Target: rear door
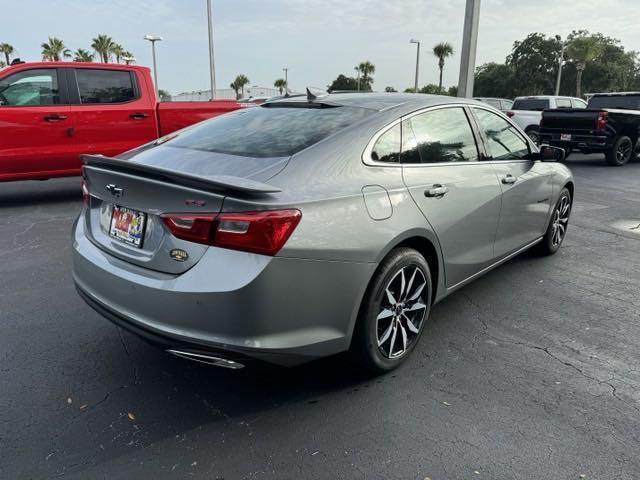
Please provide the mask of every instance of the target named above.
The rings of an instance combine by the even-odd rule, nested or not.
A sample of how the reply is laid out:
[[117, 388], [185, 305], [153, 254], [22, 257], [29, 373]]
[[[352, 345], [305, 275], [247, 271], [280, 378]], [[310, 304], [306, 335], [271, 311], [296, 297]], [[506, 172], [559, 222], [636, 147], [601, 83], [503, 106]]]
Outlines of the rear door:
[[522, 134], [504, 117], [482, 107], [473, 107], [472, 110], [485, 144], [487, 155], [487, 163], [491, 164], [495, 170], [502, 192], [502, 204], [499, 223], [495, 243], [495, 256], [501, 258], [521, 248], [542, 236], [546, 226], [553, 191], [552, 176], [547, 168], [543, 168], [541, 163], [530, 160], [530, 147]]
[[157, 138], [157, 123], [155, 109], [155, 99], [145, 95], [146, 89], [143, 78], [137, 71], [123, 68], [97, 68], [72, 68], [72, 97], [74, 101], [73, 109], [75, 120], [75, 139], [79, 153], [103, 154], [107, 156], [114, 156]]
[[404, 181], [414, 200], [437, 235], [442, 249], [447, 287], [452, 287], [478, 272], [492, 263], [494, 258], [493, 247], [500, 212], [501, 190], [492, 166], [479, 161], [479, 152], [466, 108], [459, 106], [430, 109], [406, 117], [402, 123], [403, 143], [401, 157]]
[[53, 175], [63, 175], [74, 169], [79, 173], [79, 164], [74, 164], [74, 141], [72, 137], [71, 121], [63, 73], [61, 69], [53, 68], [32, 68], [18, 71], [0, 79], [0, 149], [0, 180], [14, 180], [32, 178], [46, 178]]

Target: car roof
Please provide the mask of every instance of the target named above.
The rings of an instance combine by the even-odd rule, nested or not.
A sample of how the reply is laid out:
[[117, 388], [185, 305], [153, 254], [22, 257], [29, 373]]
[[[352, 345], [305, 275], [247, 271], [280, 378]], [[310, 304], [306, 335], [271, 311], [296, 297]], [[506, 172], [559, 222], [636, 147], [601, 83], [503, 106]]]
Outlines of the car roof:
[[554, 99], [575, 99], [582, 100], [576, 97], [567, 96], [543, 95], [538, 95], [536, 96], [522, 96], [516, 97], [514, 101], [516, 100], [535, 99], [543, 100]]
[[[437, 95], [388, 92], [390, 93], [340, 93], [319, 95], [310, 102], [338, 106], [359, 107], [374, 110], [379, 112], [402, 107], [403, 110], [413, 110], [438, 105], [459, 103], [478, 104], [479, 102], [469, 99], [454, 97]], [[307, 95], [287, 97], [267, 102], [270, 104], [279, 103], [305, 103], [309, 101]]]
[[495, 97], [474, 97], [474, 100], [481, 100], [479, 101], [488, 100], [496, 100], [507, 101], [512, 102], [513, 100], [507, 98]]
[[90, 68], [97, 69], [104, 68], [113, 69], [115, 68], [131, 70], [149, 71], [150, 69], [147, 67], [139, 65], [132, 65], [113, 63], [90, 62], [52, 61], [40, 61], [38, 62], [21, 62], [5, 67], [6, 70], [13, 70], [29, 68], [53, 68], [60, 67], [83, 68]]
[[586, 94], [592, 97], [599, 96], [597, 97], [606, 96], [640, 96], [640, 92], [636, 92], [630, 91], [632, 92], [616, 92], [602, 93], [598, 93]]

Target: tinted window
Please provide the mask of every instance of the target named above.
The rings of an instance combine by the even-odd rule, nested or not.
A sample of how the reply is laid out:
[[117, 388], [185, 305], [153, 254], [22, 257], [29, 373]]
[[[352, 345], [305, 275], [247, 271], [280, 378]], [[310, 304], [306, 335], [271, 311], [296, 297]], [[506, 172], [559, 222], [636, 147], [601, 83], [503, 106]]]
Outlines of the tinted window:
[[401, 130], [400, 124], [397, 124], [378, 138], [372, 150], [371, 157], [373, 160], [383, 162], [399, 162]]
[[261, 106], [242, 109], [214, 118], [180, 133], [176, 138], [164, 144], [170, 146], [252, 157], [278, 157], [289, 156], [314, 144], [334, 133], [368, 116], [372, 111], [367, 109], [351, 107], [315, 108]]
[[486, 110], [475, 109], [475, 113], [480, 127], [483, 131], [487, 139], [487, 153], [493, 160], [500, 160], [521, 159], [526, 157], [529, 153], [528, 145], [522, 137], [512, 125], [500, 116]]
[[577, 99], [571, 99], [571, 102], [573, 106], [573, 108], [578, 108], [583, 109], [587, 108], [587, 103], [581, 100]]
[[562, 99], [558, 98], [557, 100], [556, 98], [556, 107], [559, 108], [571, 108], [571, 103], [570, 99]]
[[34, 69], [16, 73], [0, 80], [0, 103], [7, 105], [22, 106], [33, 105], [51, 105], [60, 103], [58, 87], [57, 73], [55, 69]]
[[478, 153], [474, 137], [466, 115], [462, 108], [455, 107], [435, 110], [413, 116], [403, 122], [403, 145], [402, 162], [409, 163], [430, 163], [472, 161], [478, 160]]
[[588, 108], [593, 109], [607, 108], [626, 109], [630, 109], [635, 110], [640, 109], [640, 95], [628, 95], [624, 96], [620, 95], [621, 96], [595, 96], [591, 98], [588, 104]]
[[515, 100], [512, 108], [515, 110], [520, 110], [541, 111], [545, 109], [549, 108], [549, 100], [545, 99], [521, 99], [519, 100]]
[[129, 101], [135, 99], [134, 87], [131, 75], [128, 71], [88, 69], [76, 69], [76, 75], [81, 104], [112, 103], [120, 103]]

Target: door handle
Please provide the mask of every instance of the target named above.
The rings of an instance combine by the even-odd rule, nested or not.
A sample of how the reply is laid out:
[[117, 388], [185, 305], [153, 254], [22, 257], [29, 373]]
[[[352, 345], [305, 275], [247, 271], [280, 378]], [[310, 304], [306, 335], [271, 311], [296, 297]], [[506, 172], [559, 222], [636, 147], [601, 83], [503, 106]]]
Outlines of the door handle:
[[426, 189], [424, 193], [426, 197], [435, 197], [440, 198], [444, 196], [449, 190], [448, 187], [444, 186], [440, 184], [434, 184], [431, 189]]
[[510, 174], [506, 174], [508, 175], [503, 176], [501, 180], [503, 184], [513, 184], [517, 182], [517, 178]]
[[43, 117], [44, 121], [51, 122], [55, 121], [66, 120], [67, 116], [66, 115], [56, 114], [50, 114]]
[[140, 119], [147, 118], [149, 115], [145, 113], [140, 112], [130, 113], [129, 117], [133, 119]]

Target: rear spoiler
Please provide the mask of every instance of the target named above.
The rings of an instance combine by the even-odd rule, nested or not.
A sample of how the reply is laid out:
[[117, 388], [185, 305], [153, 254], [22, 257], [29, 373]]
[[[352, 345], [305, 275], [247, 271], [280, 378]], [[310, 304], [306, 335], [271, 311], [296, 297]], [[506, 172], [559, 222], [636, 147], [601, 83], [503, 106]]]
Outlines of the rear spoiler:
[[263, 194], [280, 192], [281, 188], [244, 178], [224, 175], [199, 176], [155, 166], [142, 164], [134, 162], [101, 155], [89, 155], [85, 154], [80, 157], [85, 166], [104, 168], [120, 172], [137, 174], [149, 178], [153, 178], [163, 181], [167, 181], [184, 186], [215, 192], [224, 191], [234, 191], [249, 194]]

